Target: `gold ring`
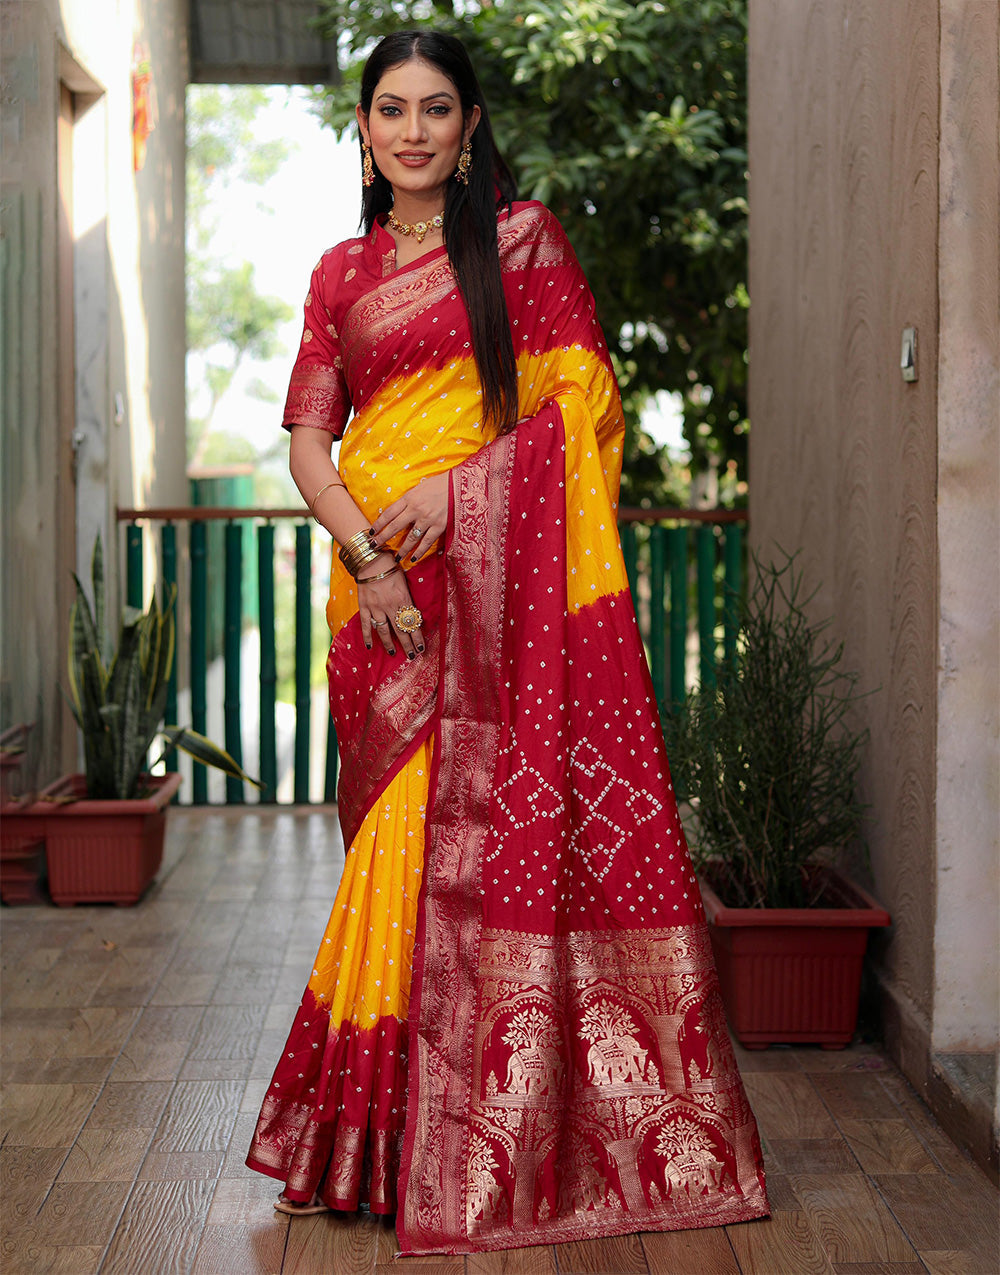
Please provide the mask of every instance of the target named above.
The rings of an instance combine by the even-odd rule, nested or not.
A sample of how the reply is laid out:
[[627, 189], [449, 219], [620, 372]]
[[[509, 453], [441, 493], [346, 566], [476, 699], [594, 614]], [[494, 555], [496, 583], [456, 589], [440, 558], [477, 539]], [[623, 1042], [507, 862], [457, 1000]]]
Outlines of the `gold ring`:
[[413, 605], [406, 605], [398, 608], [394, 617], [395, 626], [400, 633], [411, 633], [422, 626], [422, 615], [419, 609]]

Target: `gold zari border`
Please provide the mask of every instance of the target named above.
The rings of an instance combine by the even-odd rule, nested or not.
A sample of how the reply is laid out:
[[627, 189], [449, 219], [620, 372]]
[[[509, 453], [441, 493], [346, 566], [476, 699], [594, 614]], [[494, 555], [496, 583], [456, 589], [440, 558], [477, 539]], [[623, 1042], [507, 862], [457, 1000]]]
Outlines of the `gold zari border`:
[[[624, 1231], [710, 1225], [767, 1212], [760, 1181], [757, 1131], [728, 1040], [709, 940], [704, 925], [652, 930], [577, 932], [556, 938], [501, 930], [483, 931], [480, 948], [481, 993], [475, 1031], [471, 1118], [475, 1129], [470, 1154], [466, 1220], [470, 1237], [496, 1242], [531, 1227], [543, 1244], [609, 1231], [609, 1213], [621, 1212]], [[546, 1181], [558, 1183], [557, 1208], [537, 1188]], [[579, 1052], [566, 1058], [564, 1024]], [[503, 1189], [506, 1177], [513, 1177], [513, 1197]], [[509, 1159], [510, 1174], [493, 1173]], [[506, 1066], [495, 1066], [498, 1052], [506, 1056]], [[484, 1078], [487, 1056], [494, 1062]]]

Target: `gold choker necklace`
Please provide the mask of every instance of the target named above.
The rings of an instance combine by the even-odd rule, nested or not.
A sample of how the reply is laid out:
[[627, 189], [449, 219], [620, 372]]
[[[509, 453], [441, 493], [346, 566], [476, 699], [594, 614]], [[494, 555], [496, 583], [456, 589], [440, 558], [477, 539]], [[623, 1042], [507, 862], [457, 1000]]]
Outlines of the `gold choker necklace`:
[[421, 221], [411, 224], [400, 221], [391, 209], [388, 215], [388, 224], [399, 233], [405, 236], [416, 236], [418, 244], [422, 243], [426, 235], [433, 230], [442, 229], [444, 221], [443, 211], [427, 221]]

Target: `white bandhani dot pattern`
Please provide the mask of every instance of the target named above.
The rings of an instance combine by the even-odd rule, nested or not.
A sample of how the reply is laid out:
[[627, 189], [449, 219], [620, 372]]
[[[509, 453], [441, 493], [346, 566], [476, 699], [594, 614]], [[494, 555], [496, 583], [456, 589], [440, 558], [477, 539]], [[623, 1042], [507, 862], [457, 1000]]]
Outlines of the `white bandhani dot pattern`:
[[486, 857], [486, 861], [491, 861], [500, 855], [508, 835], [525, 829], [546, 820], [552, 820], [565, 813], [565, 805], [559, 793], [519, 752], [517, 767], [507, 778], [494, 789], [493, 798], [499, 810], [506, 819], [506, 826], [497, 817], [493, 825], [496, 835], [493, 847]]
[[[650, 792], [634, 788], [617, 774], [587, 739], [582, 739], [573, 749], [570, 760], [573, 781], [574, 827], [570, 843], [571, 850], [578, 854], [590, 872], [599, 883], [611, 868], [617, 854], [635, 829], [652, 819], [663, 810], [663, 803]], [[607, 811], [607, 807], [619, 809], [622, 798], [631, 817], [631, 827], [625, 827]]]
[[[572, 790], [572, 832], [568, 844], [569, 851], [578, 855], [596, 881], [601, 882], [611, 867], [616, 856], [632, 832], [662, 812], [663, 804], [652, 792], [634, 788], [616, 773], [586, 737], [576, 744], [569, 756]], [[550, 835], [566, 827], [566, 805], [556, 788], [517, 750], [516, 768], [492, 792], [497, 813], [494, 817], [494, 842], [485, 859], [489, 863], [500, 856], [509, 837], [531, 830]], [[631, 819], [623, 827], [620, 812], [623, 804]]]

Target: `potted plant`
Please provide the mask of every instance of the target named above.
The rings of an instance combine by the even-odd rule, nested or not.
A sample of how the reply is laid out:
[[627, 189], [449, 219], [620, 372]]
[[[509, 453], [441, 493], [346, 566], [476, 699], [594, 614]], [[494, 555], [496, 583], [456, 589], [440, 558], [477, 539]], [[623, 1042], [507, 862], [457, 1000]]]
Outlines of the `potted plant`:
[[135, 903], [153, 879], [162, 861], [167, 806], [180, 784], [180, 774], [152, 775], [147, 767], [148, 752], [157, 736], [165, 739], [164, 753], [181, 747], [201, 762], [259, 786], [229, 754], [187, 727], [161, 726], [175, 651], [175, 586], [171, 587], [161, 611], [154, 596], [145, 612], [128, 606], [122, 613], [115, 650], [110, 649], [105, 627], [105, 596], [102, 545], [98, 536], [92, 559], [93, 610], [78, 577], [71, 616], [68, 663], [70, 708], [82, 734], [86, 773], [67, 776], [49, 786], [25, 813], [43, 819], [50, 892], [55, 903], [98, 902]]
[[856, 1025], [862, 965], [869, 929], [889, 925], [890, 918], [865, 891], [839, 874], [835, 861], [859, 836], [863, 807], [857, 795], [857, 774], [867, 733], [853, 728], [850, 711], [858, 698], [857, 675], [841, 669], [843, 646], [823, 638], [824, 625], [810, 622], [794, 557], [775, 567], [754, 559], [754, 585], [740, 608], [740, 634], [734, 659], [718, 669], [715, 686], [701, 685], [666, 723], [667, 743], [677, 794], [686, 807], [694, 863], [699, 875], [723, 997], [737, 1038], [750, 1049], [776, 1042], [814, 1042], [840, 1049], [851, 1041]]

